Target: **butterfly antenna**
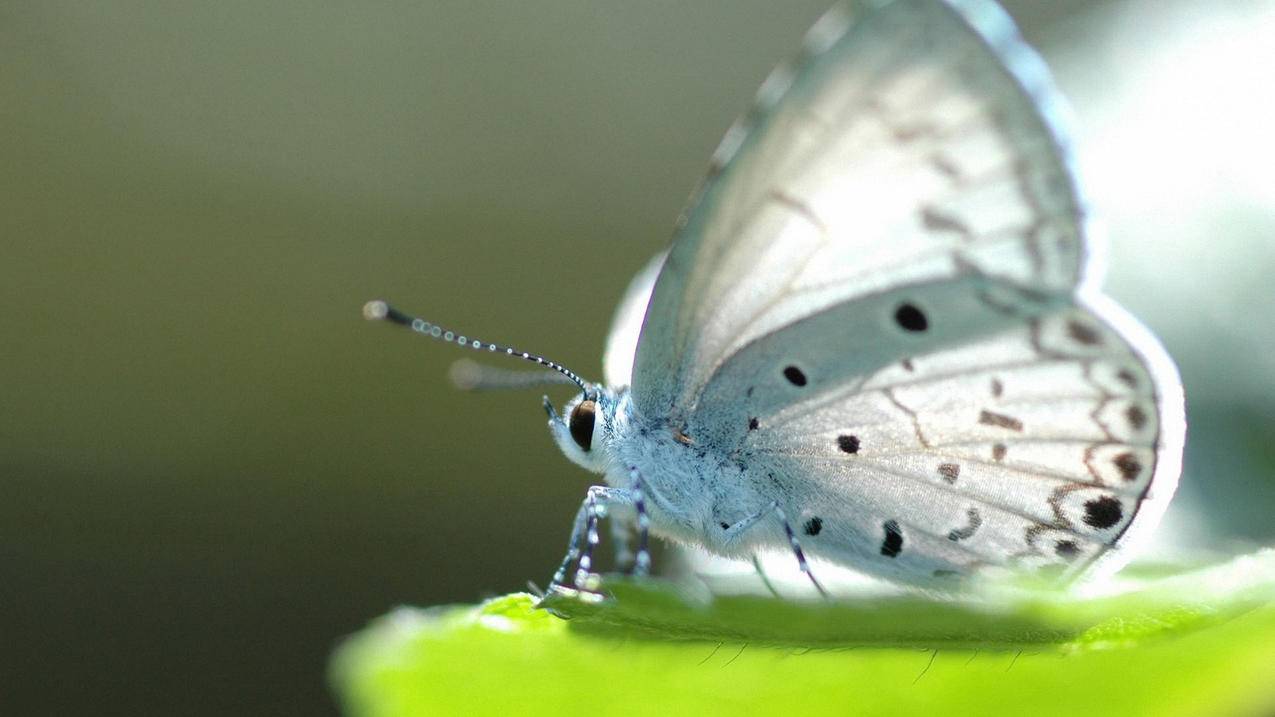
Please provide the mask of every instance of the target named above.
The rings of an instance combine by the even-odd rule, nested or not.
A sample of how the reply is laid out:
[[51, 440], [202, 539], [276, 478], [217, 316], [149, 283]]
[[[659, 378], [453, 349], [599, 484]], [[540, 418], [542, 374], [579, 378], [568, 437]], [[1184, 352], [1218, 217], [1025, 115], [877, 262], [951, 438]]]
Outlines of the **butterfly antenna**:
[[570, 384], [571, 380], [564, 375], [555, 372], [532, 369], [527, 371], [505, 369], [485, 365], [466, 358], [455, 360], [449, 370], [449, 378], [457, 389], [474, 392], [516, 390], [559, 384]]
[[587, 396], [593, 393], [586, 384], [577, 374], [563, 366], [542, 356], [480, 340], [460, 334], [419, 318], [403, 313], [381, 300], [374, 300], [366, 303], [363, 308], [363, 316], [369, 320], [383, 320], [406, 328], [418, 334], [478, 351], [484, 351], [495, 354], [502, 354], [532, 362], [561, 374], [581, 389]]

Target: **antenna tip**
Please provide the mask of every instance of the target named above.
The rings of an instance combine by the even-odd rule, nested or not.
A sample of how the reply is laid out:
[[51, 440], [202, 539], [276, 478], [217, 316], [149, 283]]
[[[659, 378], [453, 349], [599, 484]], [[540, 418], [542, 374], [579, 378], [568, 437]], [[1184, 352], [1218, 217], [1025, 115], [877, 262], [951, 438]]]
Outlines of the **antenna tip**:
[[374, 300], [366, 303], [362, 309], [362, 313], [365, 319], [374, 321], [387, 319], [390, 309], [387, 303], [382, 300]]

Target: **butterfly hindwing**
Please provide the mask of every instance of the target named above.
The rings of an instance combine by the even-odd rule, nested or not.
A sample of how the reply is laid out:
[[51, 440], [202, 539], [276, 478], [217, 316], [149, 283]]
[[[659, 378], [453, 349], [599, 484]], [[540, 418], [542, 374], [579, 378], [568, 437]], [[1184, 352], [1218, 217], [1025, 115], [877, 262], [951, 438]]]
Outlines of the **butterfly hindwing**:
[[1144, 359], [1096, 313], [1078, 306], [1032, 318], [992, 337], [896, 362], [856, 384], [758, 417], [743, 446], [749, 462], [775, 474], [787, 495], [796, 497], [787, 510], [806, 524], [818, 517], [819, 533], [806, 538], [808, 552], [898, 579], [913, 580], [972, 572], [988, 566], [1049, 567], [1065, 574], [1078, 573], [1105, 555], [1137, 519], [1157, 475], [1162, 421], [1161, 407], [1173, 399], [1161, 396]]

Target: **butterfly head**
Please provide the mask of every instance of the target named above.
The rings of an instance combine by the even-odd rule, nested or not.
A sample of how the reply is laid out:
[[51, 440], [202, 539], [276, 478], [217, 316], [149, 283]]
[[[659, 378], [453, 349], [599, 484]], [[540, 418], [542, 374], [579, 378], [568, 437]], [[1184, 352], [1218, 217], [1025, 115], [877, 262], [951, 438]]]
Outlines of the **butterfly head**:
[[557, 445], [571, 461], [593, 472], [604, 472], [607, 466], [605, 447], [608, 443], [614, 427], [618, 400], [617, 394], [609, 389], [594, 386], [572, 398], [564, 407], [563, 414], [559, 415], [548, 398], [544, 397], [544, 407], [549, 417], [549, 429]]

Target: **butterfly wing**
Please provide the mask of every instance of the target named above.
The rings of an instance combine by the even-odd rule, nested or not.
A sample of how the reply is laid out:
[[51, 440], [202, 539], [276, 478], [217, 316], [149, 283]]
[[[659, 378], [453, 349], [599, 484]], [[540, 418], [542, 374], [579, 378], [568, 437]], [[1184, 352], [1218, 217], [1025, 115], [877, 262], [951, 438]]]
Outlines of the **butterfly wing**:
[[1155, 522], [1175, 487], [1178, 464], [1164, 446], [1181, 422], [1181, 395], [1165, 393], [1167, 362], [1136, 350], [1117, 330], [1120, 313], [1097, 306], [1059, 309], [981, 339], [900, 361], [812, 400], [799, 401], [758, 416], [743, 442], [741, 454], [780, 484], [785, 495], [797, 496], [788, 513], [805, 526], [807, 551], [873, 573], [910, 581], [970, 573], [985, 567], [1005, 566], [1052, 569], [1069, 578], [1100, 562], [1114, 570], [1131, 552], [1112, 553], [1111, 546], [1126, 543], [1132, 526]]
[[620, 388], [631, 384], [635, 354], [641, 327], [656, 279], [665, 261], [666, 253], [662, 252], [651, 259], [631, 280], [615, 310], [606, 342], [603, 357], [603, 376], [607, 386], [614, 388]]
[[780, 68], [763, 86], [754, 109], [729, 132], [656, 280], [636, 352], [632, 389], [637, 409], [763, 473], [804, 527], [811, 553], [906, 581], [1006, 564], [1049, 565], [1070, 576], [1101, 562], [1116, 566], [1110, 549], [1154, 525], [1175, 485], [1183, 431], [1177, 373], [1154, 340], [1087, 286], [1089, 263], [1082, 208], [1058, 123], [1058, 105], [1041, 62], [1018, 39], [1009, 20], [991, 3], [898, 0], [852, 3], [831, 13], [812, 30], [796, 71]]
[[936, 0], [900, 0], [884, 3], [862, 1], [835, 8], [812, 29], [795, 69], [779, 67], [763, 85], [752, 111], [733, 126], [714, 155], [710, 172], [680, 226], [654, 291], [636, 355], [634, 397], [642, 411], [682, 421], [723, 361], [755, 338], [821, 310], [897, 286], [949, 279], [969, 266], [1041, 292], [1069, 295], [1084, 270], [1084, 248], [1078, 234], [1081, 210], [1053, 121], [1055, 104], [1039, 61], [1017, 41], [1011, 24], [992, 4], [974, 3], [976, 13]]

